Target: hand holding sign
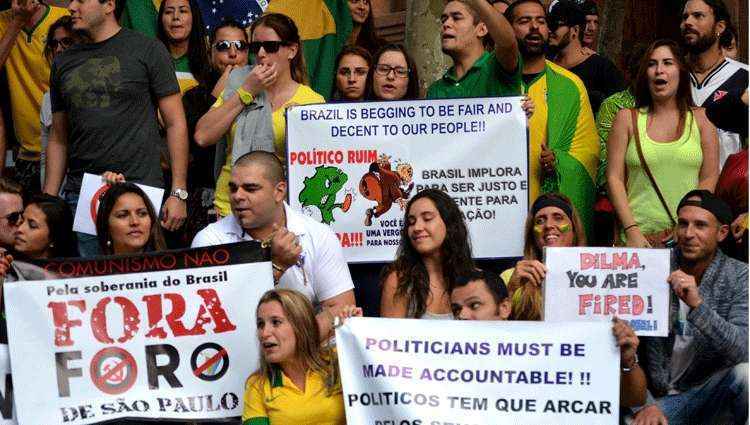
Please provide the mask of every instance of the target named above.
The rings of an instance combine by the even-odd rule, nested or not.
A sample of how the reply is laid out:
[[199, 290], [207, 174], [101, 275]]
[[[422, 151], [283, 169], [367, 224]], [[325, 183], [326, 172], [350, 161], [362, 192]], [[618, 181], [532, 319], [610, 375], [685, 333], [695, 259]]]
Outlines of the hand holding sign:
[[681, 270], [677, 270], [670, 274], [668, 281], [676, 295], [687, 305], [692, 308], [697, 308], [703, 301], [703, 300], [699, 293], [695, 279], [693, 276], [689, 275]]
[[547, 269], [544, 264], [536, 260], [520, 260], [516, 265], [516, 267], [510, 279], [508, 286], [516, 288], [522, 286], [526, 283], [529, 282], [538, 287], [541, 286], [542, 282], [545, 278]]
[[540, 157], [540, 161], [543, 171], [547, 174], [551, 174], [555, 172], [555, 156], [553, 152], [547, 147], [546, 143], [541, 144], [542, 150]]
[[112, 185], [117, 183], [121, 183], [125, 182], [125, 176], [122, 174], [110, 171], [107, 171], [102, 174], [102, 180], [105, 184]]
[[636, 361], [636, 354], [639, 343], [639, 339], [635, 334], [633, 330], [627, 322], [616, 317], [613, 317], [613, 331], [617, 344], [620, 349], [622, 367], [631, 368], [633, 367]]

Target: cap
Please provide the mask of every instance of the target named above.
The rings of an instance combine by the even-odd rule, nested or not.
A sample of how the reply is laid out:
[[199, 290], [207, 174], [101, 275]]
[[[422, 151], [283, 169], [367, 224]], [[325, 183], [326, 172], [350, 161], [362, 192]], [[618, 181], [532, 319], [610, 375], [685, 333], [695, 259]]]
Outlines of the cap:
[[[712, 213], [720, 223], [728, 225], [732, 223], [733, 216], [730, 208], [728, 204], [709, 191], [707, 190], [696, 189], [689, 192], [684, 196], [678, 205], [677, 212], [679, 214], [680, 209], [686, 206], [695, 206], [706, 210]], [[701, 200], [691, 200], [691, 198], [697, 197]]]
[[586, 0], [581, 3], [581, 8], [585, 16], [586, 15], [599, 15], [598, 10], [597, 3], [591, 0]]
[[547, 21], [548, 26], [551, 31], [555, 31], [559, 26], [572, 26], [579, 25], [582, 30], [585, 28], [586, 18], [582, 8], [575, 2], [571, 0], [558, 0], [550, 5]]

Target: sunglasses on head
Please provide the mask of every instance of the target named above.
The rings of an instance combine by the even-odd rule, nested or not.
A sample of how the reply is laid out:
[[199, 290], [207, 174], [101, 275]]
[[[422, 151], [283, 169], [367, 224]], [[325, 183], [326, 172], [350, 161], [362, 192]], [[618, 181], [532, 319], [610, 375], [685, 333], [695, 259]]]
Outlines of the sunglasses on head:
[[55, 39], [50, 40], [50, 47], [53, 51], [54, 50], [59, 46], [66, 48], [70, 47], [73, 43], [73, 39], [70, 37], [65, 37], [59, 40]]
[[4, 217], [10, 224], [15, 225], [19, 224], [20, 221], [22, 217], [23, 211], [16, 211], [9, 214]]
[[230, 50], [233, 45], [237, 51], [244, 51], [248, 49], [248, 43], [243, 40], [222, 40], [215, 43], [214, 46], [218, 52], [225, 52]]
[[249, 44], [249, 49], [252, 54], [257, 55], [261, 47], [263, 48], [266, 53], [274, 53], [278, 52], [281, 46], [286, 46], [290, 44], [290, 43], [282, 41], [254, 41]]

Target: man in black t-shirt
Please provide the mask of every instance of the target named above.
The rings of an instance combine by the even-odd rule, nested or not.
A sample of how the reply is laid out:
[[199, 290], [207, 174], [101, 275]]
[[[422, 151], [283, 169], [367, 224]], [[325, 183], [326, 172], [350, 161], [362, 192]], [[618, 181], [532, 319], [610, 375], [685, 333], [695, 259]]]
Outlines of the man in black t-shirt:
[[624, 89], [624, 81], [621, 73], [609, 59], [589, 50], [584, 49], [582, 44], [586, 22], [586, 16], [578, 4], [569, 0], [561, 0], [553, 4], [548, 15], [547, 22], [550, 31], [549, 44], [551, 50], [555, 53], [554, 62], [574, 73], [584, 82], [594, 114], [596, 114], [602, 101], [611, 95]]
[[[96, 174], [111, 171], [123, 174], [128, 181], [163, 187], [160, 159], [161, 140], [157, 118], [157, 108], [163, 120], [169, 152], [172, 177], [171, 193], [162, 209], [162, 226], [170, 230], [180, 228], [186, 216], [186, 175], [188, 148], [185, 118], [171, 57], [162, 43], [119, 26], [116, 16], [122, 8], [122, 0], [72, 0], [69, 6], [74, 29], [87, 35], [91, 42], [77, 44], [55, 58], [50, 79], [53, 122], [47, 153], [47, 170], [44, 191], [50, 194], [58, 194], [63, 177], [67, 178], [63, 191], [71, 205], [77, 200], [84, 172]], [[88, 244], [82, 251], [83, 255], [95, 254]]]

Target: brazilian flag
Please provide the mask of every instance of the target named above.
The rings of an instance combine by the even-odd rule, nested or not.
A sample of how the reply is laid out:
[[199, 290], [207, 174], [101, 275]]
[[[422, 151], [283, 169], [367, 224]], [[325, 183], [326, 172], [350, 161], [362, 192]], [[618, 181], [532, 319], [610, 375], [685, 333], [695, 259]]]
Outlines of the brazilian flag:
[[345, 44], [352, 30], [352, 20], [348, 5], [348, 0], [271, 0], [265, 13], [281, 13], [290, 17], [298, 27], [303, 44], [303, 50], [310, 80], [310, 86], [318, 93], [327, 99], [331, 96], [334, 74], [335, 58]]

